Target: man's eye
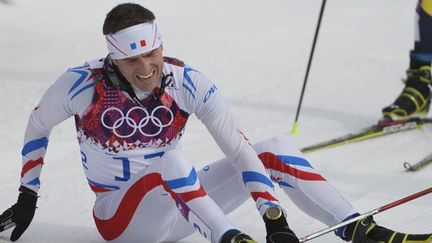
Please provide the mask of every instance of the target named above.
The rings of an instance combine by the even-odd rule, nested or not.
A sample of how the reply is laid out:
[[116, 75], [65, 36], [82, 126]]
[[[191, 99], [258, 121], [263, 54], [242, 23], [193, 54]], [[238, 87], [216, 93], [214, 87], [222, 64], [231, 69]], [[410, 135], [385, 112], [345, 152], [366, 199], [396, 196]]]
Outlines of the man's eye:
[[136, 61], [138, 59], [133, 58], [135, 59], [127, 59], [126, 62], [128, 63], [132, 63]]

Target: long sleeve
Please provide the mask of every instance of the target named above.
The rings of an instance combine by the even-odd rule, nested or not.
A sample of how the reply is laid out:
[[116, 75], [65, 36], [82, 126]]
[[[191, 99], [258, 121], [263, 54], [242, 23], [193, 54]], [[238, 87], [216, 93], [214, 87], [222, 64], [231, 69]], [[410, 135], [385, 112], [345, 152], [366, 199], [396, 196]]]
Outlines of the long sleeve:
[[270, 205], [280, 204], [276, 198], [271, 180], [267, 174], [264, 166], [242, 131], [238, 124], [235, 120], [228, 106], [224, 101], [218, 91], [216, 86], [200, 73], [194, 70], [185, 68], [185, 78], [193, 93], [189, 98], [196, 116], [201, 120], [225, 155], [229, 158], [237, 172], [240, 174], [247, 189], [255, 201], [260, 212], [263, 213], [266, 207]]
[[61, 76], [45, 93], [38, 104], [31, 113], [27, 125], [24, 140], [24, 145], [21, 152], [22, 156], [21, 186], [22, 185], [36, 192], [40, 189], [40, 176], [45, 154], [48, 146], [49, 135], [54, 127], [69, 117], [75, 115], [80, 115], [89, 104], [93, 93], [92, 84], [90, 79], [91, 73], [87, 66], [70, 69]]

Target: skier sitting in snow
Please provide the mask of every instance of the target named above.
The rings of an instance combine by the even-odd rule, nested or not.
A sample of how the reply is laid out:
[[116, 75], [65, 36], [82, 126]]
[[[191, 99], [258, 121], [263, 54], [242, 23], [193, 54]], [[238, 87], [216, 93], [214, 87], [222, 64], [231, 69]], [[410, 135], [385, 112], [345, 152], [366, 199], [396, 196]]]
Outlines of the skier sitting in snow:
[[[282, 136], [269, 139], [251, 146], [237, 124], [214, 84], [198, 71], [176, 59], [163, 57], [162, 38], [152, 12], [137, 4], [128, 3], [118, 5], [107, 14], [103, 28], [109, 54], [106, 58], [86, 62], [83, 66], [70, 68], [47, 90], [37, 107], [32, 111], [27, 127], [22, 151], [23, 163], [18, 201], [0, 216], [0, 231], [15, 227], [11, 235], [12, 242], [18, 240], [32, 221], [35, 212], [40, 184], [39, 180], [50, 133], [53, 128], [68, 117], [74, 116], [82, 158], [82, 162], [89, 186], [97, 194], [93, 212], [95, 224], [102, 237], [107, 241], [126, 242], [171, 242], [181, 240], [197, 231], [209, 241], [217, 243], [252, 243], [256, 241], [241, 231], [228, 220], [226, 214], [237, 208], [249, 198], [253, 199], [266, 227], [267, 242], [292, 243], [300, 242], [287, 223], [290, 213], [283, 210], [274, 189], [273, 182], [278, 184], [299, 208], [329, 226], [356, 216], [357, 212], [310, 164], [299, 151]], [[226, 156], [198, 171], [180, 150], [180, 143], [187, 120], [192, 113], [201, 120]], [[398, 233], [379, 226], [370, 217], [339, 229], [336, 233], [343, 240], [357, 242], [431, 242], [432, 235], [414, 235]]]

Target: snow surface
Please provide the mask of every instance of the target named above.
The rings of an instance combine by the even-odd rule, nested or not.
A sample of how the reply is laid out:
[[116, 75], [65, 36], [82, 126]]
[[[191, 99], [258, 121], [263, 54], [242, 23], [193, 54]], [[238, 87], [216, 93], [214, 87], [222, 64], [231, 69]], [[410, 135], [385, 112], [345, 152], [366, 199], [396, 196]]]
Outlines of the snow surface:
[[[164, 40], [165, 55], [179, 58], [204, 73], [215, 82], [252, 141], [258, 141], [280, 133], [289, 134], [293, 123], [321, 3], [317, 0], [273, 0], [269, 1], [237, 0], [202, 1], [198, 0], [142, 0], [137, 2], [155, 11]], [[403, 86], [401, 80], [408, 65], [408, 54], [413, 45], [415, 1], [397, 0], [330, 0], [327, 4], [299, 121], [300, 135], [292, 136], [294, 141], [300, 147], [360, 129], [378, 121], [382, 107], [392, 102]], [[67, 68], [79, 65], [88, 60], [105, 56], [106, 49], [101, 30], [105, 14], [120, 1], [94, 0], [40, 0], [36, 1], [2, 0], [0, 4], [0, 77], [2, 85], [0, 91], [1, 156], [0, 209], [6, 209], [16, 201], [21, 163], [20, 151], [22, 147], [23, 135], [29, 113], [37, 103], [46, 88]], [[431, 153], [432, 126], [427, 125], [421, 129], [312, 153], [306, 155], [316, 168], [361, 212], [368, 211], [431, 186], [432, 166], [415, 173], [404, 172], [403, 161], [415, 161]], [[42, 186], [37, 213], [32, 224], [19, 242], [103, 242], [94, 225], [91, 213], [94, 197], [87, 184], [82, 170], [73, 121], [71, 118], [53, 129], [42, 175]], [[432, 229], [432, 196], [428, 195], [378, 215], [374, 218], [381, 224], [402, 231], [424, 233]], [[196, 163], [198, 168], [221, 157], [221, 153], [200, 122], [192, 118], [185, 133], [184, 150]], [[265, 228], [250, 200], [229, 216], [233, 223], [262, 243], [265, 239]], [[299, 237], [326, 227], [297, 209], [279, 189], [280, 198], [289, 215], [289, 223]], [[331, 233], [310, 242], [342, 242]], [[200, 235], [194, 234], [181, 242], [206, 242]], [[10, 231], [0, 233], [0, 241], [8, 239]]]

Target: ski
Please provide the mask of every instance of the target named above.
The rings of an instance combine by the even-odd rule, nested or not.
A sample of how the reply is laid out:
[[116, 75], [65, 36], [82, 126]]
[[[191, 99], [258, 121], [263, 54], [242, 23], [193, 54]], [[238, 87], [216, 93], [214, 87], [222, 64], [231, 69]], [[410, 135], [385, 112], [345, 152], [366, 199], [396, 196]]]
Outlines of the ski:
[[405, 162], [403, 165], [406, 170], [406, 171], [411, 172], [417, 171], [422, 169], [426, 167], [427, 165], [432, 164], [432, 154], [429, 155], [417, 162], [413, 164], [409, 163], [410, 162]]
[[305, 153], [338, 146], [349, 143], [361, 141], [372, 138], [378, 137], [403, 131], [415, 129], [420, 128], [426, 123], [432, 123], [432, 118], [413, 118], [408, 120], [402, 121], [380, 121], [376, 124], [364, 128], [359, 131], [351, 133], [322, 142], [309, 146], [300, 149]]

